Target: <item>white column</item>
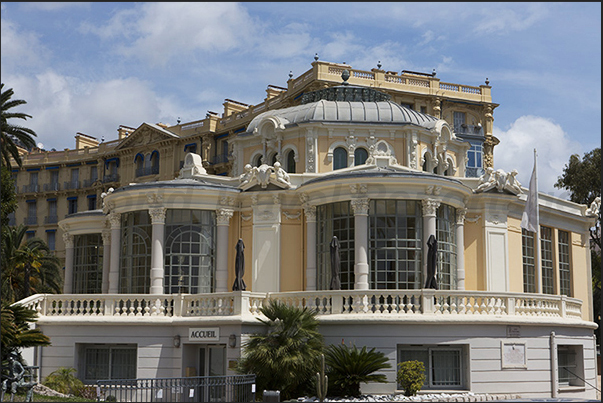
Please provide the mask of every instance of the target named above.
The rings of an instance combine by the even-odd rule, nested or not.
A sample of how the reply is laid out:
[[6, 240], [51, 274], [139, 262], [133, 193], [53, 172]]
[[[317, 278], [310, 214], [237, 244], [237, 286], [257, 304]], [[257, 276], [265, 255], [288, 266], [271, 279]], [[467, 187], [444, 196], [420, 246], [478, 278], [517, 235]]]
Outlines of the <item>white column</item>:
[[362, 199], [355, 199], [351, 200], [351, 204], [355, 219], [354, 223], [355, 227], [354, 241], [355, 255], [355, 266], [354, 270], [355, 278], [354, 290], [368, 290], [369, 286], [368, 279], [369, 275], [368, 254], [368, 217], [369, 199], [364, 198]]
[[109, 214], [109, 218], [111, 229], [111, 252], [109, 272], [109, 285], [108, 294], [118, 294], [119, 278], [120, 255], [121, 239], [121, 216], [118, 212]]
[[307, 250], [306, 259], [306, 291], [315, 291], [316, 289], [317, 274], [316, 234], [316, 207], [308, 205], [304, 207], [304, 212], [306, 219], [306, 252]]
[[71, 294], [73, 290], [73, 284], [74, 246], [74, 242], [73, 235], [69, 234], [68, 232], [64, 232], [62, 236], [65, 246], [66, 257], [65, 258], [65, 274], [63, 292], [65, 294]]
[[232, 209], [220, 209], [216, 211], [217, 228], [216, 261], [216, 292], [228, 292], [228, 251], [231, 245], [229, 245], [229, 228], [230, 220], [234, 212]]
[[437, 238], [436, 231], [436, 215], [437, 209], [440, 205], [440, 200], [434, 199], [424, 199], [422, 202], [423, 224], [423, 278], [421, 286], [423, 289], [427, 276], [427, 271], [428, 249], [427, 242], [430, 236], [433, 235]]
[[107, 294], [109, 290], [109, 273], [110, 269], [111, 249], [111, 230], [102, 230], [103, 248], [103, 257], [102, 280], [102, 293]]
[[464, 255], [464, 222], [467, 210], [465, 207], [461, 209], [457, 209], [456, 220], [456, 234], [457, 256], [457, 290], [465, 290], [465, 278]]
[[151, 266], [150, 277], [150, 293], [155, 295], [164, 293], [164, 241], [165, 219], [167, 209], [163, 207], [149, 209], [149, 214], [151, 218], [152, 228]]

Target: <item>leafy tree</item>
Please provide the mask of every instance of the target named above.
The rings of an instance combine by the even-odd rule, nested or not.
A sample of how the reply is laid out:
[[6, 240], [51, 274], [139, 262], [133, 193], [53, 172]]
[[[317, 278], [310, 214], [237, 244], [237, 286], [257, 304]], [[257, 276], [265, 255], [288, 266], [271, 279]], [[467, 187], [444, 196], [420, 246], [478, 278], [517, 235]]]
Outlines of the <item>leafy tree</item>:
[[323, 348], [323, 337], [318, 331], [318, 322], [315, 311], [285, 305], [276, 301], [271, 301], [268, 305], [261, 308], [260, 312], [268, 319], [257, 318], [265, 325], [266, 332], [251, 335], [249, 340], [244, 343], [244, 354], [237, 367], [237, 373], [252, 373], [256, 375], [256, 383], [259, 391], [268, 390], [280, 390], [281, 398], [285, 400], [298, 397], [306, 392], [319, 368], [319, 358]]
[[[570, 161], [564, 168], [563, 175], [559, 177], [554, 186], [561, 189], [567, 189], [570, 193], [570, 200], [577, 203], [589, 205], [597, 198], [601, 196], [601, 147], [585, 153], [582, 159], [577, 154], [570, 156]], [[595, 224], [590, 230], [590, 235], [593, 247], [591, 249], [591, 257], [593, 297], [594, 316], [595, 322], [599, 323], [599, 330], [596, 332], [597, 342], [600, 346], [601, 304], [601, 212], [599, 212], [599, 217]]]
[[10, 170], [7, 167], [3, 166], [0, 169], [1, 181], [0, 186], [0, 199], [1, 201], [0, 206], [1, 212], [0, 218], [0, 222], [3, 227], [8, 225], [9, 221], [8, 215], [16, 210], [17, 204], [16, 197], [14, 189], [14, 182], [12, 178]]
[[30, 324], [36, 322], [37, 312], [18, 304], [10, 305], [4, 300], [1, 307], [0, 327], [1, 325], [1, 353], [2, 367], [6, 367], [9, 354], [12, 352], [18, 352], [21, 348], [40, 346], [45, 346], [50, 345], [50, 341], [48, 337], [43, 334], [40, 329], [34, 328], [30, 328]]
[[1, 104], [1, 131], [0, 144], [2, 155], [0, 161], [1, 165], [5, 165], [10, 168], [11, 167], [10, 158], [12, 156], [19, 166], [22, 166], [22, 161], [19, 154], [18, 147], [19, 146], [29, 149], [33, 148], [36, 144], [32, 136], [36, 138], [37, 134], [31, 129], [13, 124], [8, 121], [13, 118], [26, 120], [32, 116], [19, 112], [13, 112], [11, 109], [20, 105], [26, 104], [26, 101], [18, 99], [10, 100], [14, 94], [13, 88], [4, 91], [4, 82], [0, 86], [1, 96], [0, 94]]
[[357, 397], [361, 396], [360, 389], [360, 383], [377, 382], [387, 383], [386, 375], [381, 374], [375, 374], [375, 372], [391, 367], [386, 356], [374, 348], [367, 350], [366, 345], [359, 350], [356, 346], [350, 347], [343, 344], [339, 345], [330, 345], [326, 350], [325, 357], [325, 361], [329, 369], [328, 370], [329, 384], [330, 395], [346, 395]]
[[47, 244], [42, 240], [38, 238], [25, 239], [28, 226], [20, 225], [16, 227], [5, 227], [2, 239], [1, 287], [2, 299], [10, 303], [23, 299], [34, 293], [61, 293], [62, 284], [59, 259], [53, 255]]

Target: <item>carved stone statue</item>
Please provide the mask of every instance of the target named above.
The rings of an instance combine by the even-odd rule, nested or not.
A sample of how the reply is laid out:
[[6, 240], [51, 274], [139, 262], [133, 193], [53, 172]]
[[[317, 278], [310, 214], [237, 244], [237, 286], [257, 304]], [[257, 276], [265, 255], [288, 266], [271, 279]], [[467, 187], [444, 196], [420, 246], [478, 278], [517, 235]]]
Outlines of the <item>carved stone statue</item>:
[[521, 183], [517, 180], [516, 176], [518, 173], [518, 171], [514, 169], [506, 175], [506, 181], [504, 187], [504, 189], [508, 191], [517, 195], [523, 193], [522, 189], [521, 188]]
[[252, 178], [253, 174], [252, 166], [250, 164], [246, 164], [244, 168], [245, 172], [239, 176], [240, 184], [240, 186], [243, 186], [250, 182], [251, 178]]
[[479, 183], [475, 191], [478, 192], [485, 192], [496, 187], [496, 178], [494, 174], [494, 169], [490, 167], [487, 167], [483, 175], [479, 179]]
[[290, 178], [287, 172], [282, 168], [280, 163], [278, 161], [274, 163], [274, 168], [276, 176], [276, 181], [285, 185], [289, 186], [291, 185], [290, 180]]
[[589, 207], [586, 211], [585, 214], [588, 216], [598, 216], [600, 211], [601, 199], [601, 197], [596, 197]]

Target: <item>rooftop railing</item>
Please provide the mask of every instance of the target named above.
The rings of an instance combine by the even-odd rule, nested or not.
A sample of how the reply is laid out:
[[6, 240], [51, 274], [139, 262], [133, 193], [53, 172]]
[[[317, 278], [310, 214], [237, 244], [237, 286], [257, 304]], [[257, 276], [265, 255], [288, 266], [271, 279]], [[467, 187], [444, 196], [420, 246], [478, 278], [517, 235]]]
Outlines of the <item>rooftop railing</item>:
[[226, 293], [152, 295], [148, 294], [38, 294], [18, 302], [37, 311], [40, 317], [109, 317], [122, 318], [145, 317], [177, 317], [258, 316], [262, 307], [273, 299], [291, 306], [316, 310], [320, 317], [335, 315], [394, 316], [411, 316], [418, 319], [425, 315], [435, 315], [465, 317], [522, 317], [565, 318], [582, 319], [582, 301], [562, 295], [552, 295], [472, 291], [422, 290], [377, 290], [359, 291], [353, 290], [264, 293], [242, 291]]

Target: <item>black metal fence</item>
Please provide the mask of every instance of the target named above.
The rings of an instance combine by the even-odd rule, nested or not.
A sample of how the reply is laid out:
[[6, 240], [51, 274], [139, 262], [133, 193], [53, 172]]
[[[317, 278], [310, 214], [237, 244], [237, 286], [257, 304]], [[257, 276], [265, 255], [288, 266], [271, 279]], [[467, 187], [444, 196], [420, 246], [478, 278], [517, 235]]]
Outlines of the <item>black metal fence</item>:
[[118, 380], [97, 380], [97, 401], [114, 402], [255, 402], [255, 375], [235, 375], [233, 376], [215, 376], [171, 378], [122, 379]]

